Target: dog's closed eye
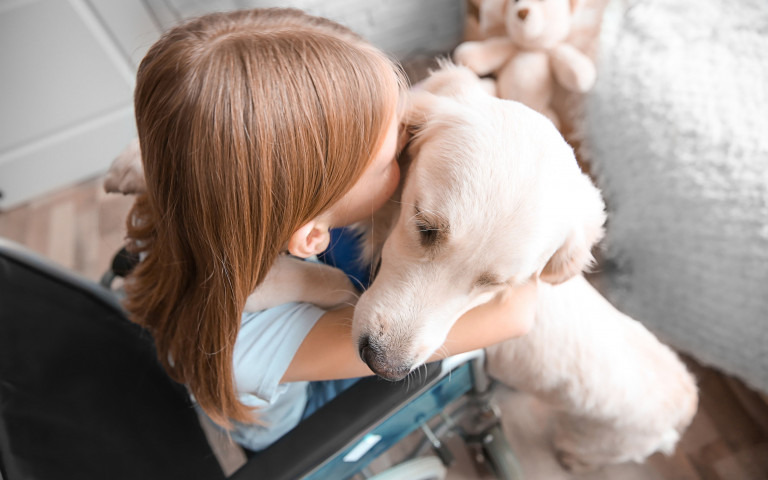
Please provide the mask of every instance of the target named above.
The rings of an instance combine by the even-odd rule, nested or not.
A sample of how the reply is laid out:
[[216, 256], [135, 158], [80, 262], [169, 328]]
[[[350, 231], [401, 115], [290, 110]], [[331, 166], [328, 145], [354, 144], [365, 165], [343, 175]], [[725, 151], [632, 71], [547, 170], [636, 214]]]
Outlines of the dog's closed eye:
[[416, 205], [415, 210], [416, 213], [414, 217], [415, 225], [419, 235], [419, 241], [422, 246], [426, 248], [432, 248], [436, 247], [444, 241], [449, 229], [445, 223], [431, 217], [423, 211]]
[[439, 230], [435, 227], [421, 221], [417, 220], [416, 223], [417, 229], [419, 233], [419, 238], [420, 242], [423, 247], [431, 247], [437, 244], [439, 234]]

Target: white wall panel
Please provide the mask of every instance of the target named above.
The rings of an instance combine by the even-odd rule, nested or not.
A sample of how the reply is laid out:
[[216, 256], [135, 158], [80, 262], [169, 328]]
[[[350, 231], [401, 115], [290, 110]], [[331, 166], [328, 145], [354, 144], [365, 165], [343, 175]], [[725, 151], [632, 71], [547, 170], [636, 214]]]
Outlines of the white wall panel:
[[135, 71], [130, 61], [113, 41], [112, 35], [86, 1], [47, 1], [15, 2], [0, 11], [0, 148], [0, 208], [9, 208], [41, 194], [86, 178], [106, 169], [112, 159], [135, 133], [132, 121], [125, 123], [124, 118], [133, 118], [130, 109]]

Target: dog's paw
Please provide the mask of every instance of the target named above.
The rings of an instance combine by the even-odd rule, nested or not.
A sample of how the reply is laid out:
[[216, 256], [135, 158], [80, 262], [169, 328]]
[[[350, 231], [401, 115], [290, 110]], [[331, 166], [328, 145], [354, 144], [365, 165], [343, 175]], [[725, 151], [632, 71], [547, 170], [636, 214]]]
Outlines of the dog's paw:
[[142, 193], [146, 190], [146, 186], [139, 143], [138, 139], [134, 139], [113, 161], [106, 175], [104, 182], [104, 188], [107, 193], [138, 194]]

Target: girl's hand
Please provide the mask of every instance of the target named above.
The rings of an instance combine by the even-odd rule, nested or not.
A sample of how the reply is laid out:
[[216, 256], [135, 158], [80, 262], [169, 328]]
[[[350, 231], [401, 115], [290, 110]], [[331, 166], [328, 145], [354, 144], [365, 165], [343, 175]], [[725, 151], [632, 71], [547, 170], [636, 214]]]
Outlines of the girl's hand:
[[[539, 278], [533, 278], [523, 285], [514, 287], [508, 287], [495, 296], [492, 300], [469, 311], [458, 320], [449, 333], [441, 352], [446, 352], [449, 356], [485, 347], [527, 334], [534, 324], [538, 295]], [[432, 360], [441, 359], [444, 355], [433, 355]]]

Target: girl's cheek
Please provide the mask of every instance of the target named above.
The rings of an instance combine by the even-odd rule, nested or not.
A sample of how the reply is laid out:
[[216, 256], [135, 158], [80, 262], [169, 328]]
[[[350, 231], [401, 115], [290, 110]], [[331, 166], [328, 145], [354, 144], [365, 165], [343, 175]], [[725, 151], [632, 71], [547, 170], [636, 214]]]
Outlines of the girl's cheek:
[[388, 189], [388, 193], [387, 198], [391, 197], [391, 196], [397, 188], [400, 180], [400, 171], [399, 164], [395, 161], [393, 161], [392, 164], [389, 182]]
[[384, 206], [384, 205], [392, 196], [399, 185], [400, 175], [400, 171], [398, 163], [393, 161], [391, 165], [387, 170], [382, 177], [379, 189], [376, 190], [375, 199], [375, 205], [374, 209], [376, 210]]

